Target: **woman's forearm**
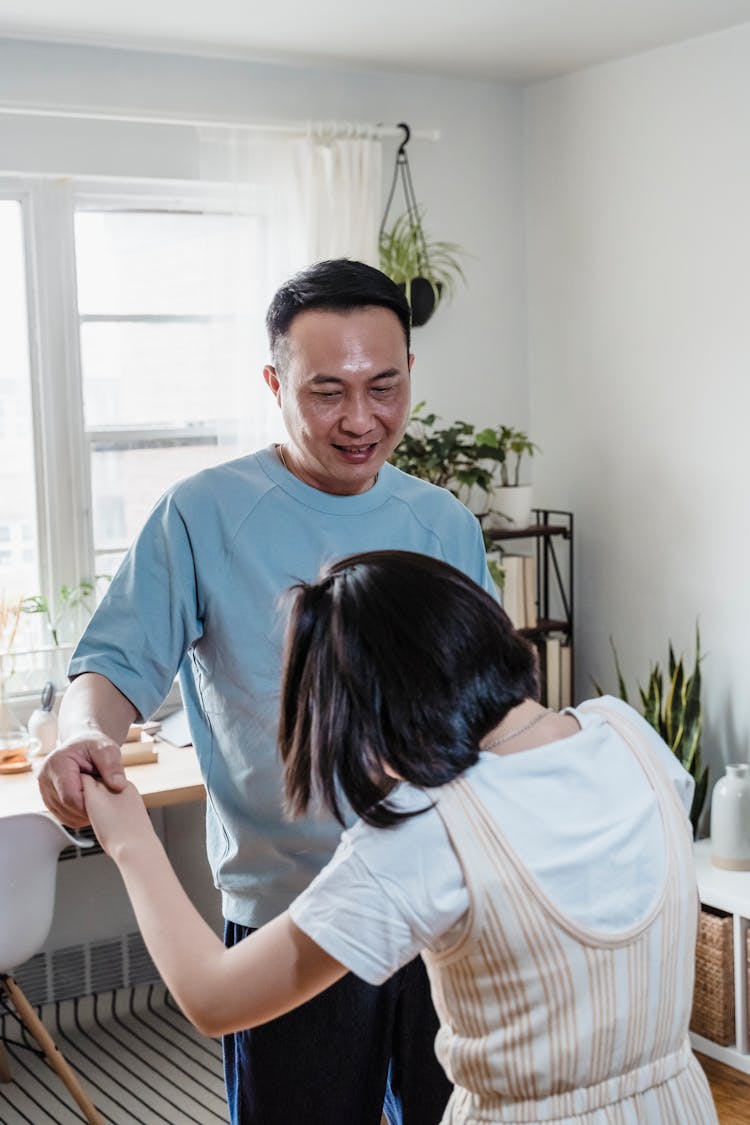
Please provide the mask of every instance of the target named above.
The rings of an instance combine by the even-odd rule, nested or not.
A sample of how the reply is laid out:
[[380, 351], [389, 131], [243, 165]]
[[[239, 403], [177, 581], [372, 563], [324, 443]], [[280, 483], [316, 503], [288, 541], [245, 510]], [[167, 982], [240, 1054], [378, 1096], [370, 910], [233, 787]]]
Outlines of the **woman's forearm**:
[[318, 994], [345, 974], [346, 969], [295, 926], [286, 912], [231, 949], [227, 949], [193, 906], [178, 880], [161, 844], [153, 831], [127, 843], [115, 855], [149, 953], [172, 994], [189, 1019], [206, 1035], [215, 1036], [260, 1024], [281, 1015]]
[[229, 950], [197, 912], [183, 889], [154, 830], [142, 800], [132, 784], [117, 794], [89, 775], [82, 778], [86, 809], [101, 845], [118, 865], [147, 947], [160, 974], [185, 1014], [205, 1034], [213, 1036], [261, 1024], [303, 1003], [344, 975], [347, 970], [301, 931], [286, 912]]
[[227, 952], [218, 936], [210, 928], [190, 901], [179, 881], [156, 834], [152, 831], [144, 837], [131, 839], [113, 857], [118, 865], [148, 950], [170, 992], [190, 1020], [206, 1035], [217, 1034], [215, 1024], [216, 1009], [220, 1004], [215, 977], [221, 976], [221, 963]]

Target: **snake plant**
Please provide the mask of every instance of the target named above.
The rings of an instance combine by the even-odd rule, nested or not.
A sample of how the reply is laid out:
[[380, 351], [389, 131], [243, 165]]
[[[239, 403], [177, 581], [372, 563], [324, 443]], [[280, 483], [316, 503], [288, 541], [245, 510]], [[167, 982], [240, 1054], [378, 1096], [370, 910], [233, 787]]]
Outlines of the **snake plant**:
[[[701, 701], [700, 634], [696, 624], [696, 656], [692, 671], [688, 674], [682, 657], [676, 658], [671, 641], [668, 642], [668, 678], [664, 676], [662, 669], [658, 663], [652, 667], [645, 689], [638, 683], [643, 716], [660, 735], [695, 781], [695, 788], [690, 815], [694, 834], [706, 799], [708, 784], [708, 769], [701, 761], [702, 709]], [[610, 636], [618, 683], [619, 696], [626, 702], [630, 702], [614, 641]], [[599, 694], [605, 694], [595, 681], [594, 686]]]

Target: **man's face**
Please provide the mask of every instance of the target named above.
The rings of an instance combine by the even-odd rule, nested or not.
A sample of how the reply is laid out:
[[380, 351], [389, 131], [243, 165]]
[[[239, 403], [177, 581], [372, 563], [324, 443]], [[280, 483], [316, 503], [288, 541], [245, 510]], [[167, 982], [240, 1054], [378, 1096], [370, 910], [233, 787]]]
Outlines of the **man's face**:
[[288, 467], [307, 484], [331, 494], [352, 495], [366, 491], [400, 440], [408, 423], [410, 408], [410, 373], [413, 357], [407, 354], [404, 332], [398, 317], [390, 310], [376, 305], [345, 312], [314, 309], [297, 314], [289, 329], [285, 369], [278, 374], [273, 366], [264, 368], [264, 376], [281, 409], [289, 440], [283, 447]]

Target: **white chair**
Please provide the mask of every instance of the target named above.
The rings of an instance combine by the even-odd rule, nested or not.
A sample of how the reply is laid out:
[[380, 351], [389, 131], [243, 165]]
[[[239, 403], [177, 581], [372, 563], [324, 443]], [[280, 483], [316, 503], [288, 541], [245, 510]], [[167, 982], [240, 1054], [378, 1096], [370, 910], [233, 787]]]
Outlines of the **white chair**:
[[[28, 1032], [38, 1044], [45, 1059], [60, 1077], [90, 1125], [104, 1125], [104, 1120], [84, 1090], [77, 1076], [65, 1060], [36, 1012], [11, 974], [13, 969], [35, 955], [43, 945], [51, 926], [54, 908], [57, 861], [60, 853], [66, 846], [91, 847], [91, 841], [78, 839], [71, 835], [50, 816], [43, 813], [28, 813], [0, 818], [0, 999], [13, 1009]], [[12, 1081], [8, 1058], [0, 1041], [0, 1082]]]

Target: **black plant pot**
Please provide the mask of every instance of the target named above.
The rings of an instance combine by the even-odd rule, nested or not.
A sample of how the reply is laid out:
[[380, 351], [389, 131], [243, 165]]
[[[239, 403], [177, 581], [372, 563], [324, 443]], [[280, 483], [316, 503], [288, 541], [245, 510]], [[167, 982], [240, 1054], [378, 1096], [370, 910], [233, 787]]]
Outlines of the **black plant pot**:
[[[420, 327], [428, 322], [439, 302], [443, 287], [441, 283], [437, 283], [437, 292], [438, 296], [436, 301], [435, 288], [430, 281], [422, 277], [417, 277], [411, 280], [410, 289], [410, 298], [412, 327]], [[407, 287], [400, 283], [399, 288], [405, 292]]]

